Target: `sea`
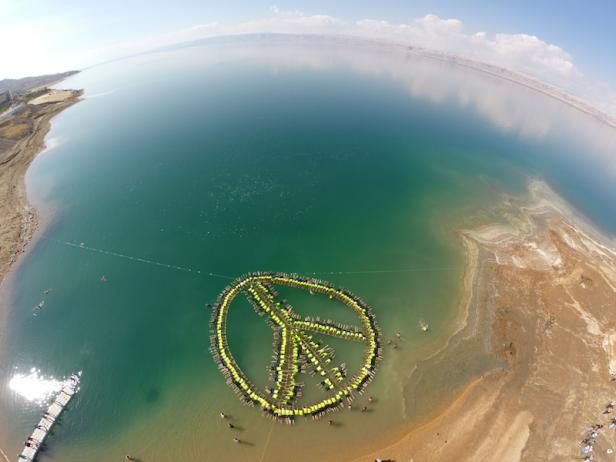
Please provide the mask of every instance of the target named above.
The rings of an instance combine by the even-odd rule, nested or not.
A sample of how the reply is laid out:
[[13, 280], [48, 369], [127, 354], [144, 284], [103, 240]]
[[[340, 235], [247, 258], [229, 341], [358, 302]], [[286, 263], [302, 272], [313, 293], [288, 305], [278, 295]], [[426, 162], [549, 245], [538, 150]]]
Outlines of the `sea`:
[[[0, 447], [14, 460], [60, 384], [72, 373], [82, 371], [81, 387], [46, 443], [40, 461], [106, 462], [130, 455], [143, 462], [350, 460], [396, 439], [448, 402], [470, 379], [500, 364], [486, 355], [471, 364], [448, 363], [452, 370], [436, 375], [433, 383], [413, 388], [413, 371], [448, 342], [459, 322], [466, 260], [460, 230], [498, 217], [494, 210], [501, 200], [524, 197], [530, 180], [543, 180], [607, 237], [616, 235], [616, 143], [613, 129], [552, 97], [482, 72], [423, 57], [404, 47], [332, 37], [261, 35], [211, 39], [93, 66], [62, 82], [59, 87], [84, 89], [84, 99], [53, 119], [46, 150], [31, 165], [26, 177], [29, 199], [39, 209], [41, 226], [30, 247], [0, 286]], [[293, 273], [326, 281], [353, 292], [371, 307], [381, 331], [384, 350], [373, 381], [351, 406], [318, 420], [300, 419], [293, 425], [282, 424], [241, 403], [215, 364], [210, 349], [210, 305], [235, 278], [256, 271]], [[267, 388], [273, 349], [271, 327], [240, 298], [229, 312], [227, 327], [231, 353], [256, 386]], [[297, 312], [354, 323], [354, 317], [342, 307], [295, 289], [280, 291]], [[345, 363], [352, 374], [362, 353], [338, 339], [322, 340], [336, 350], [335, 364]], [[314, 382], [305, 377], [307, 397], [320, 396]]]

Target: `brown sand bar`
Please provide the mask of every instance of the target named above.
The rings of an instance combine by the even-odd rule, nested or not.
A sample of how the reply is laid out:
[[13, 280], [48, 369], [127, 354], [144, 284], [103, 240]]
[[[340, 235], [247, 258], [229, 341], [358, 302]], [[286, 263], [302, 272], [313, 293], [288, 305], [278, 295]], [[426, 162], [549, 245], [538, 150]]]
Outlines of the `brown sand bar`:
[[21, 109], [0, 123], [0, 284], [12, 266], [25, 249], [38, 225], [37, 211], [28, 203], [24, 179], [26, 171], [35, 157], [45, 146], [44, 139], [50, 128], [50, 120], [56, 115], [79, 100], [82, 90], [48, 90], [46, 93], [26, 102]]
[[[396, 442], [383, 441], [377, 450], [355, 462], [371, 462], [377, 458], [399, 461], [500, 461], [581, 460], [585, 429], [594, 424], [603, 424], [593, 442], [594, 461], [610, 460], [610, 450], [616, 452], [616, 429], [608, 427], [616, 412], [604, 413], [609, 402], [616, 399], [616, 382], [612, 381], [616, 370], [616, 254], [613, 243], [586, 224], [542, 183], [531, 183], [531, 199], [526, 203], [506, 200], [510, 222], [463, 232], [465, 241], [476, 250], [480, 260], [478, 265], [471, 259], [477, 279], [488, 284], [474, 284], [475, 296], [469, 310], [487, 321], [482, 328], [471, 331], [468, 322], [462, 329], [469, 330], [469, 337], [482, 337], [500, 364], [491, 371], [474, 378], [442, 412], [408, 428], [406, 434]], [[456, 353], [449, 346], [440, 354], [447, 356]]]

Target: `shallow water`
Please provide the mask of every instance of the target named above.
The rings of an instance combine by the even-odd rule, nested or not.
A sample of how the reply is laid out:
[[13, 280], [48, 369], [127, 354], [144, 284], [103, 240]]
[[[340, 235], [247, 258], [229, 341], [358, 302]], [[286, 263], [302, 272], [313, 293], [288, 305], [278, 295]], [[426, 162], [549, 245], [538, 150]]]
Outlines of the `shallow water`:
[[[246, 38], [146, 55], [92, 68], [64, 82], [62, 86], [86, 89], [86, 99], [55, 118], [50, 138], [56, 142], [34, 162], [27, 177], [31, 199], [51, 217], [49, 226], [4, 285], [1, 309], [9, 311], [0, 342], [0, 446], [15, 455], [43, 408], [7, 387], [11, 377], [37, 367], [46, 376], [60, 378], [82, 369], [82, 389], [49, 442], [48, 461], [108, 461], [130, 453], [144, 460], [323, 460], [337, 453], [360, 454], [373, 439], [392, 436], [415, 416], [403, 404], [403, 386], [413, 365], [440, 345], [451, 334], [464, 258], [454, 230], [506, 193], [522, 194], [528, 177], [541, 177], [608, 233], [616, 232], [614, 135], [588, 118], [551, 99], [477, 73], [365, 46], [312, 43], [304, 39]], [[221, 376], [209, 354], [209, 313], [205, 308], [234, 276], [258, 270], [313, 274], [352, 290], [372, 306], [386, 339], [401, 331], [400, 350], [388, 349], [368, 393], [377, 399], [370, 412], [344, 411], [332, 416], [341, 426], [305, 420], [290, 428], [267, 420], [257, 409], [242, 406]], [[248, 370], [259, 375], [270, 364], [271, 340], [246, 303], [232, 315], [234, 350]], [[233, 445], [232, 434], [218, 416], [220, 409], [232, 415], [246, 444]], [[449, 382], [434, 387], [453, 391], [463, 378], [451, 373]], [[419, 321], [430, 323], [430, 333], [420, 333]], [[426, 399], [438, 401], [438, 396], [426, 392]], [[33, 309], [43, 299], [43, 310]]]

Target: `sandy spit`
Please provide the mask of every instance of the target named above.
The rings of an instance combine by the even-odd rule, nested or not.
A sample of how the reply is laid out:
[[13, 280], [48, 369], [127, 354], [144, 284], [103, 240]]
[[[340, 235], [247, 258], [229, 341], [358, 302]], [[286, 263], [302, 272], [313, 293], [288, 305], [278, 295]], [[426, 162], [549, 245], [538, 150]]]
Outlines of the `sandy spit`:
[[[610, 460], [611, 451], [616, 452], [616, 430], [608, 428], [616, 413], [605, 407], [616, 398], [615, 363], [616, 339], [616, 253], [611, 239], [603, 236], [541, 182], [534, 181], [529, 184], [529, 196], [525, 202], [508, 199], [509, 215], [514, 217], [510, 223], [483, 226], [461, 232], [468, 251], [467, 282], [464, 289], [475, 292], [462, 300], [459, 332], [467, 331], [465, 337], [469, 343], [478, 338], [487, 345], [495, 365], [492, 369], [470, 380], [444, 409], [420, 422], [413, 422], [398, 441], [376, 441], [368, 453], [353, 462], [372, 462], [376, 459], [410, 462], [433, 461], [541, 461], [581, 460], [583, 456], [581, 440], [587, 436], [587, 428], [593, 425], [603, 425], [592, 440], [594, 461]], [[440, 354], [446, 356], [456, 353], [449, 345]], [[485, 320], [478, 326], [471, 326], [473, 317]], [[470, 285], [471, 273], [476, 280]]]

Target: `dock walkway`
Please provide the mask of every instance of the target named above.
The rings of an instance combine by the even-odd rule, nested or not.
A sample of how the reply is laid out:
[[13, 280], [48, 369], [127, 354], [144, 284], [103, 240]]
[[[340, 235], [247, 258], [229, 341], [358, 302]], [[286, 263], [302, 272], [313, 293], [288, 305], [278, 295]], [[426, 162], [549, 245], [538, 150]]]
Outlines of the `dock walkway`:
[[66, 382], [54, 401], [43, 415], [30, 437], [26, 440], [24, 448], [18, 458], [18, 462], [29, 462], [34, 461], [43, 443], [60, 415], [64, 410], [74, 395], [77, 393], [80, 380], [81, 372], [77, 374], [73, 374]]

